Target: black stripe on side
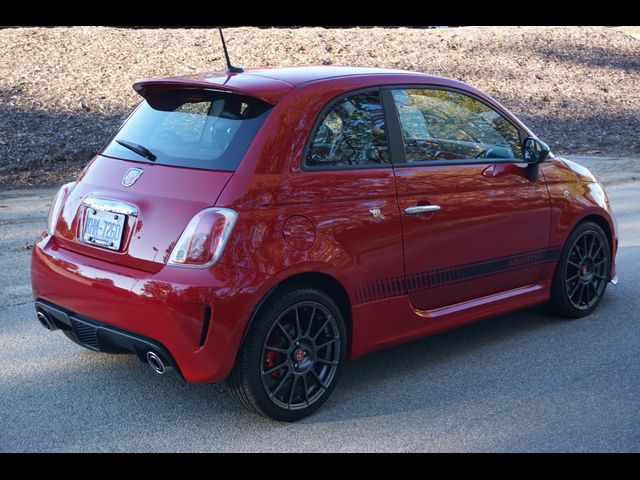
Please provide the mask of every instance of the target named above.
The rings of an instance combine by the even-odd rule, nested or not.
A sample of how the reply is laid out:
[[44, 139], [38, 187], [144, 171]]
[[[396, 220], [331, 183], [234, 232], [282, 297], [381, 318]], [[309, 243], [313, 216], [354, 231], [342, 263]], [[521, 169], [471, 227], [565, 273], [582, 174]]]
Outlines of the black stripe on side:
[[400, 276], [385, 278], [364, 283], [356, 288], [356, 304], [366, 303], [386, 298], [401, 296], [409, 292], [413, 293], [430, 288], [435, 288], [449, 285], [471, 279], [484, 277], [499, 273], [504, 273], [556, 261], [560, 255], [562, 247], [552, 247], [552, 248], [529, 251], [514, 255], [496, 258], [491, 260], [460, 265], [446, 269], [437, 269], [409, 274], [404, 278]]

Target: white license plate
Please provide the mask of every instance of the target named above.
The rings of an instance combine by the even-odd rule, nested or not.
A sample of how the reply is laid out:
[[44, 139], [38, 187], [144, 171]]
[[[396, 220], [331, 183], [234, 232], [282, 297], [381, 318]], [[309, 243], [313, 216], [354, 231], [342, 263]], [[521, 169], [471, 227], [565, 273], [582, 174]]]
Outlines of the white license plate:
[[120, 248], [124, 224], [126, 216], [122, 214], [96, 210], [89, 207], [86, 211], [85, 216], [82, 237], [82, 241], [86, 243], [103, 247], [114, 250], [119, 250]]

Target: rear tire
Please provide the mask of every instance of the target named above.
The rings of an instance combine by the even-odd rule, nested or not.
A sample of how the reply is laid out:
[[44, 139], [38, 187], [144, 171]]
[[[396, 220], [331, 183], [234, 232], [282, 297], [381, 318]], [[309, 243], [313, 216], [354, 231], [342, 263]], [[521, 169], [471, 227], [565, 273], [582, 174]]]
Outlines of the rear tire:
[[299, 285], [289, 287], [275, 294], [260, 311], [249, 330], [238, 355], [235, 366], [227, 381], [233, 397], [249, 410], [279, 421], [293, 422], [310, 415], [323, 405], [335, 388], [345, 360], [346, 336], [343, 317], [335, 302], [325, 293], [314, 288]]
[[590, 314], [596, 309], [603, 297], [609, 280], [611, 260], [611, 250], [607, 236], [600, 226], [592, 222], [585, 222], [578, 225], [570, 234], [564, 246], [554, 273], [552, 282], [550, 306], [554, 314], [571, 319], [580, 318]]

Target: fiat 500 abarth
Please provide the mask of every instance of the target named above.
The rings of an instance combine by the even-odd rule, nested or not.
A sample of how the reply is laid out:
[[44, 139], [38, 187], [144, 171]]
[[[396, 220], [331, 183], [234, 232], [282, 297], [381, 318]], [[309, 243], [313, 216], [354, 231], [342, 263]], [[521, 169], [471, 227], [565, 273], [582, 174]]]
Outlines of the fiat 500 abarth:
[[465, 83], [420, 73], [368, 68], [330, 67], [295, 67], [150, 79], [133, 84], [144, 99], [74, 182], [62, 186], [51, 205], [47, 230], [33, 247], [32, 282], [38, 319], [49, 331], [58, 329], [78, 344], [98, 352], [134, 352], [160, 374], [171, 368], [188, 382], [217, 382], [227, 379], [234, 396], [251, 410], [280, 420], [291, 421], [307, 416], [323, 404], [333, 390], [345, 362], [370, 352], [508, 311], [547, 301], [556, 314], [574, 319], [591, 313], [602, 299], [608, 282], [615, 282], [616, 226], [604, 188], [585, 167], [556, 157], [524, 124], [497, 102]]

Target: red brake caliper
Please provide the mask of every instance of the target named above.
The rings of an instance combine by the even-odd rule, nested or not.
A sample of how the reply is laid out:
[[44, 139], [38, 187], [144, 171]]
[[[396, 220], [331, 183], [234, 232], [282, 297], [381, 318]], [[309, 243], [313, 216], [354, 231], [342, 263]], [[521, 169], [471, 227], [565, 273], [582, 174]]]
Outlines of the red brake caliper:
[[[280, 363], [282, 363], [280, 359], [280, 355], [278, 352], [267, 350], [265, 353], [265, 370], [268, 370], [274, 367]], [[283, 373], [280, 369], [270, 373], [270, 375], [274, 377], [278, 377]]]

